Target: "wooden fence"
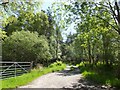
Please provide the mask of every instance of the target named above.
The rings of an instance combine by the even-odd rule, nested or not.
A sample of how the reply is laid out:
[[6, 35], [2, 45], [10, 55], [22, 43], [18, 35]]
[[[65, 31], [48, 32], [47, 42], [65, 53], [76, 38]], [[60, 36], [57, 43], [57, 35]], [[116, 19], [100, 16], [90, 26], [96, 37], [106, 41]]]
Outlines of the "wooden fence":
[[23, 74], [26, 73], [30, 72], [30, 71], [32, 67], [32, 62], [0, 62], [0, 79], [4, 79], [12, 77], [15, 77]]

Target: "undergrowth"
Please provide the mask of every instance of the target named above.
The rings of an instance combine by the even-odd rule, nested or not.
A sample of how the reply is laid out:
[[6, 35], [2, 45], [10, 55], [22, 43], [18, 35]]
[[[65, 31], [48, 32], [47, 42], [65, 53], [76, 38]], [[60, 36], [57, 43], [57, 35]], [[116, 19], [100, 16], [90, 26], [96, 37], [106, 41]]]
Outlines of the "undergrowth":
[[109, 66], [102, 64], [92, 65], [87, 63], [83, 64], [85, 63], [81, 63], [76, 65], [80, 68], [80, 70], [85, 79], [90, 80], [88, 81], [92, 82], [96, 84], [105, 85], [110, 85], [111, 86], [120, 88], [120, 78], [119, 80], [116, 76], [116, 72], [115, 72], [117, 67], [115, 65]]

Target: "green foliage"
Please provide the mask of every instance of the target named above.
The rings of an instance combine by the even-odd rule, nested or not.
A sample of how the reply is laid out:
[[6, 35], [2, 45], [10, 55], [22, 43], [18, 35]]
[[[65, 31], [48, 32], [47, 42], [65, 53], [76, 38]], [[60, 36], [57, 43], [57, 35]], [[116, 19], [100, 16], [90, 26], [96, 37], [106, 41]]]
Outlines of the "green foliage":
[[50, 55], [49, 49], [48, 42], [45, 36], [38, 36], [38, 33], [34, 33], [29, 31], [21, 31], [17, 32], [13, 32], [12, 35], [6, 38], [5, 39], [3, 43], [3, 60], [21, 61], [29, 61], [42, 62], [46, 60], [49, 60], [51, 57], [51, 53]]
[[[88, 2], [72, 1], [74, 2], [70, 2], [70, 4], [65, 5], [65, 7], [67, 10], [66, 15], [69, 14], [67, 18], [66, 16], [66, 19], [70, 19], [69, 22], [73, 22], [76, 23], [76, 27], [75, 28], [77, 32], [76, 37], [75, 37], [73, 42], [70, 43], [71, 49], [70, 47], [69, 52], [70, 52], [72, 48], [72, 52], [74, 52], [73, 56], [76, 57], [76, 61], [77, 63], [77, 59], [82, 60], [89, 60], [89, 62], [94, 64], [98, 62], [99, 61], [104, 61], [104, 63], [108, 64], [112, 64], [117, 61], [118, 61], [119, 57], [118, 59], [119, 48], [120, 48], [118, 43], [119, 43], [118, 39], [120, 38], [119, 35], [114, 29], [117, 28], [114, 21], [111, 17], [111, 15], [109, 11], [103, 7], [104, 3], [99, 1], [100, 5], [98, 5], [93, 2]], [[71, 55], [68, 57], [70, 57]]]
[[25, 85], [29, 83], [35, 79], [43, 75], [54, 71], [58, 71], [62, 70], [66, 68], [66, 66], [63, 62], [61, 65], [52, 65], [52, 67], [47, 66], [49, 67], [45, 67], [41, 69], [33, 69], [30, 73], [24, 74], [20, 76], [18, 76], [15, 78], [11, 78], [3, 80], [0, 80], [1, 83], [2, 81], [2, 88], [15, 88], [20, 86]]
[[81, 63], [78, 65], [76, 66], [79, 66], [81, 72], [85, 79], [89, 80], [91, 82], [103, 85], [104, 84], [105, 85], [109, 85], [117, 87], [120, 87], [120, 78], [119, 80], [116, 76], [115, 70], [117, 69], [116, 65], [114, 65], [110, 67], [109, 67], [104, 64], [97, 64], [97, 66], [92, 66], [91, 64], [85, 63], [81, 62], [83, 63]]
[[5, 39], [7, 37], [6, 32], [0, 29], [0, 39]]
[[9, 35], [13, 34], [11, 33], [15, 31], [19, 31], [23, 30], [28, 31], [28, 30], [34, 32], [38, 32], [39, 35], [43, 35], [48, 36], [51, 32], [50, 28], [49, 27], [49, 23], [47, 15], [43, 12], [38, 13], [34, 14], [32, 11], [26, 12], [22, 11], [18, 17], [16, 17], [13, 15], [4, 20], [3, 27], [5, 27], [5, 31], [6, 30], [8, 35]]
[[50, 52], [53, 58], [55, 58], [56, 50], [55, 51], [56, 45], [56, 40], [54, 36], [51, 36], [49, 40], [50, 44], [49, 42]]
[[57, 61], [55, 62], [48, 67], [60, 66], [64, 63], [61, 61]]

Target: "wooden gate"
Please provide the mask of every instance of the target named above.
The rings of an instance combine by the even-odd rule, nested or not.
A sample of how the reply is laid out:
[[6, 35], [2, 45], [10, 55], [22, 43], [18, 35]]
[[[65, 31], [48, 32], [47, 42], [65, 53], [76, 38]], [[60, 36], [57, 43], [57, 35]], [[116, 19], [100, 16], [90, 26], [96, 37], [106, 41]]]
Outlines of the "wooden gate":
[[14, 77], [24, 74], [24, 73], [28, 73], [31, 69], [32, 67], [32, 63], [30, 62], [0, 62], [0, 79], [4, 79], [12, 77]]

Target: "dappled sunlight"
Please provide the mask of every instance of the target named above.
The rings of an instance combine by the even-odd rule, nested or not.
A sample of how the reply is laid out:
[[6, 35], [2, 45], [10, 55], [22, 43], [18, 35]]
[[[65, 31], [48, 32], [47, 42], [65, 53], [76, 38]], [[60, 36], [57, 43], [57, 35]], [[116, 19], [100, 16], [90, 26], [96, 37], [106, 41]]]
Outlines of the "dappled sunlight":
[[58, 72], [58, 74], [56, 75], [63, 76], [71, 76], [75, 75], [80, 74], [80, 69], [78, 68], [73, 69], [72, 71], [68, 65], [67, 68], [65, 70]]
[[[0, 49], [0, 78], [3, 83], [3, 88], [16, 88], [22, 85], [26, 87], [33, 88], [40, 88], [44, 87], [49, 88], [77, 88], [98, 90], [103, 89], [111, 89], [120, 88], [120, 0], [1, 0], [0, 3]], [[31, 65], [23, 65], [18, 63], [22, 62], [29, 62]], [[6, 63], [11, 63], [16, 62], [12, 65]], [[22, 71], [25, 71], [25, 75]], [[18, 73], [19, 77], [16, 77]], [[31, 84], [25, 85], [31, 82]], [[6, 62], [5, 64], [1, 63]], [[8, 79], [3, 78], [7, 77]]]

